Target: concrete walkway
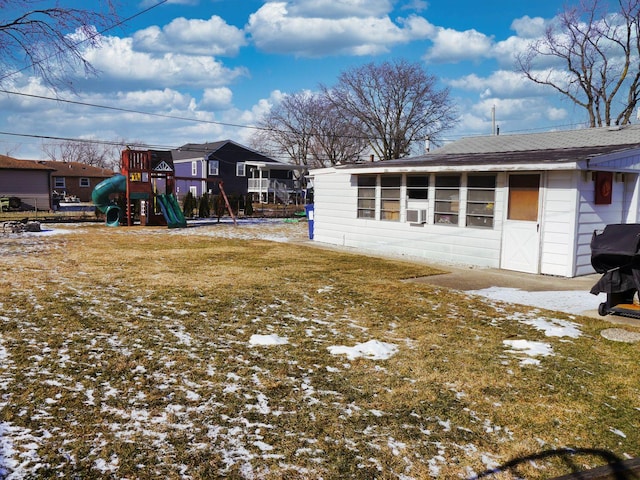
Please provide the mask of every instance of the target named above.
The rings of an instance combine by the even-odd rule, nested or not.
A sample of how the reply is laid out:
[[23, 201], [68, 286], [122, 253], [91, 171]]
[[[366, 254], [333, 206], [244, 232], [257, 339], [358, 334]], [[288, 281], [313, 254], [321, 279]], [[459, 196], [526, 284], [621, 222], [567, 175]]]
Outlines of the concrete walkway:
[[437, 266], [451, 273], [418, 278], [414, 281], [466, 291], [483, 289], [491, 287], [503, 287], [516, 288], [528, 291], [571, 291], [578, 290], [588, 292], [602, 275], [596, 274], [572, 278], [530, 274], [506, 270], [487, 268]]
[[[435, 268], [440, 268], [448, 273], [413, 279], [410, 281], [465, 291], [481, 290], [493, 287], [512, 288], [530, 292], [550, 292], [579, 291], [588, 293], [601, 277], [600, 273], [571, 278], [543, 275], [538, 275], [499, 269], [476, 267], [465, 267], [436, 265]], [[640, 327], [640, 320], [617, 315], [600, 316], [595, 308], [580, 312], [580, 315], [607, 321], [614, 324]], [[601, 302], [606, 300], [605, 294], [600, 294]]]

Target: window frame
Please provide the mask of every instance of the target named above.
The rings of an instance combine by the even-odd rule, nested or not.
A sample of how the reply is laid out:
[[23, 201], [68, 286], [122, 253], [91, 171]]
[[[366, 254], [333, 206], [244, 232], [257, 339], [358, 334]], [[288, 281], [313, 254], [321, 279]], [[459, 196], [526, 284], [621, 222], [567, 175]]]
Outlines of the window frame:
[[[493, 229], [495, 221], [495, 205], [497, 181], [497, 174], [467, 174], [466, 222], [466, 226], [472, 228], [482, 228]], [[481, 181], [489, 179], [493, 181], [483, 185]], [[491, 195], [487, 194], [491, 191]], [[484, 204], [484, 208], [480, 207]]]
[[378, 177], [377, 175], [357, 175], [357, 218], [361, 219], [374, 220], [376, 219], [376, 201]]
[[245, 177], [246, 175], [246, 163], [244, 162], [238, 162], [236, 165], [236, 176], [239, 177]]
[[57, 176], [55, 177], [54, 178], [54, 189], [66, 189], [66, 181], [65, 177]]
[[380, 175], [380, 221], [400, 221], [401, 202], [402, 174], [384, 175]]
[[446, 173], [448, 174], [436, 174], [434, 184], [434, 211], [433, 218], [434, 224], [443, 225], [459, 226], [460, 218], [460, 208], [462, 181], [462, 175], [458, 173], [456, 174]]
[[[429, 198], [430, 174], [406, 174], [406, 195], [408, 200], [428, 202]], [[420, 179], [425, 179], [426, 181], [424, 185], [420, 184], [410, 185], [410, 179]]]
[[191, 162], [191, 175], [193, 176], [197, 176], [198, 169], [197, 166], [197, 160], [196, 162], [195, 160]]
[[219, 176], [219, 161], [217, 160], [208, 160], [207, 168], [208, 176]]
[[84, 188], [90, 188], [91, 184], [90, 179], [87, 177], [80, 177], [79, 180], [79, 187]]

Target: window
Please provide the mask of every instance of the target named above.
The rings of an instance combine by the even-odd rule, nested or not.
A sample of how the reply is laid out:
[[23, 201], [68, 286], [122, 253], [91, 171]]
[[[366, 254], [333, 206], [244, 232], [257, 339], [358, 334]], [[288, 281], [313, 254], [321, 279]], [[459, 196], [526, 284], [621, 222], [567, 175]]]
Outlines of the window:
[[196, 186], [191, 186], [189, 187], [189, 191], [195, 199], [198, 195], [198, 190]]
[[468, 192], [467, 193], [467, 208], [466, 225], [472, 227], [493, 228], [496, 179], [496, 175], [469, 175], [467, 181]]
[[58, 189], [62, 189], [66, 188], [65, 179], [64, 177], [55, 177], [54, 180], [54, 188]]
[[428, 200], [429, 175], [411, 175], [407, 177], [407, 196], [409, 199], [422, 200]]
[[89, 178], [83, 177], [79, 179], [79, 186], [82, 187], [90, 187], [90, 182]]
[[437, 175], [435, 181], [435, 199], [434, 222], [437, 224], [445, 224], [458, 225], [459, 200], [460, 196], [460, 175]]
[[540, 184], [540, 174], [524, 174], [520, 175], [509, 175], [508, 211], [507, 218], [510, 220], [537, 221], [538, 217], [539, 188]]
[[357, 218], [375, 219], [375, 208], [376, 186], [376, 176], [369, 176], [363, 175], [357, 177], [358, 183]]
[[211, 176], [218, 176], [219, 174], [219, 162], [216, 160], [210, 160], [208, 163], [208, 175]]
[[381, 220], [396, 221], [400, 221], [400, 196], [401, 176], [393, 176], [383, 175], [381, 178]]
[[246, 175], [246, 164], [241, 162], [240, 162], [236, 164], [236, 176], [241, 177], [247, 176]]
[[198, 169], [197, 166], [197, 161], [192, 161], [191, 164], [192, 176], [196, 176], [197, 174]]

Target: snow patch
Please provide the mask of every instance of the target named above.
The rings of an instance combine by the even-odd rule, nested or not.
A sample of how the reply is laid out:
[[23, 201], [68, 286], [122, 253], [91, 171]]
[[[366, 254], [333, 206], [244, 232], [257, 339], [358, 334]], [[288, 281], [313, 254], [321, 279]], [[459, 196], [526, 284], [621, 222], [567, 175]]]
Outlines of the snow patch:
[[250, 338], [249, 343], [252, 345], [266, 346], [277, 345], [283, 345], [289, 343], [287, 338], [279, 336], [275, 334], [264, 335], [258, 334], [253, 334]]
[[357, 358], [362, 357], [373, 360], [385, 360], [397, 353], [398, 349], [397, 345], [394, 344], [381, 342], [377, 340], [371, 340], [365, 343], [358, 344], [352, 347], [344, 346], [331, 346], [327, 348], [332, 355], [346, 354], [348, 359], [353, 360]]

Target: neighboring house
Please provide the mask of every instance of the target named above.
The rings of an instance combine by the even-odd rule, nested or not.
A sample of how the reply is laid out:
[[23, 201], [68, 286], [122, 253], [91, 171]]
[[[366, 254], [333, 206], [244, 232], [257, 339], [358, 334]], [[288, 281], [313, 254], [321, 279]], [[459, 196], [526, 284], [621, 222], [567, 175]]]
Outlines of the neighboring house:
[[301, 167], [276, 161], [230, 140], [200, 144], [186, 144], [172, 152], [176, 175], [176, 192], [179, 199], [183, 198], [190, 190], [195, 197], [199, 197], [204, 193], [218, 194], [220, 180], [227, 195], [238, 195], [253, 194], [256, 201], [269, 202], [278, 200], [288, 204], [290, 196], [298, 194], [301, 190], [300, 181], [306, 169]]
[[21, 202], [21, 208], [29, 210], [51, 210], [51, 179], [50, 174], [54, 170], [42, 162], [31, 160], [19, 160], [8, 156], [0, 155], [0, 197], [19, 198]]
[[53, 198], [58, 198], [83, 202], [91, 202], [91, 198], [92, 192], [96, 185], [102, 181], [113, 176], [115, 174], [112, 170], [93, 166], [78, 162], [48, 161], [40, 161], [39, 163], [52, 169], [51, 178], [52, 194]]
[[594, 231], [615, 223], [635, 223], [640, 221], [640, 125], [544, 133], [465, 138], [425, 155], [404, 159], [334, 167], [310, 171], [314, 181], [314, 241], [366, 250], [416, 257], [442, 262], [499, 268], [525, 272], [571, 277], [592, 273], [590, 243]]

